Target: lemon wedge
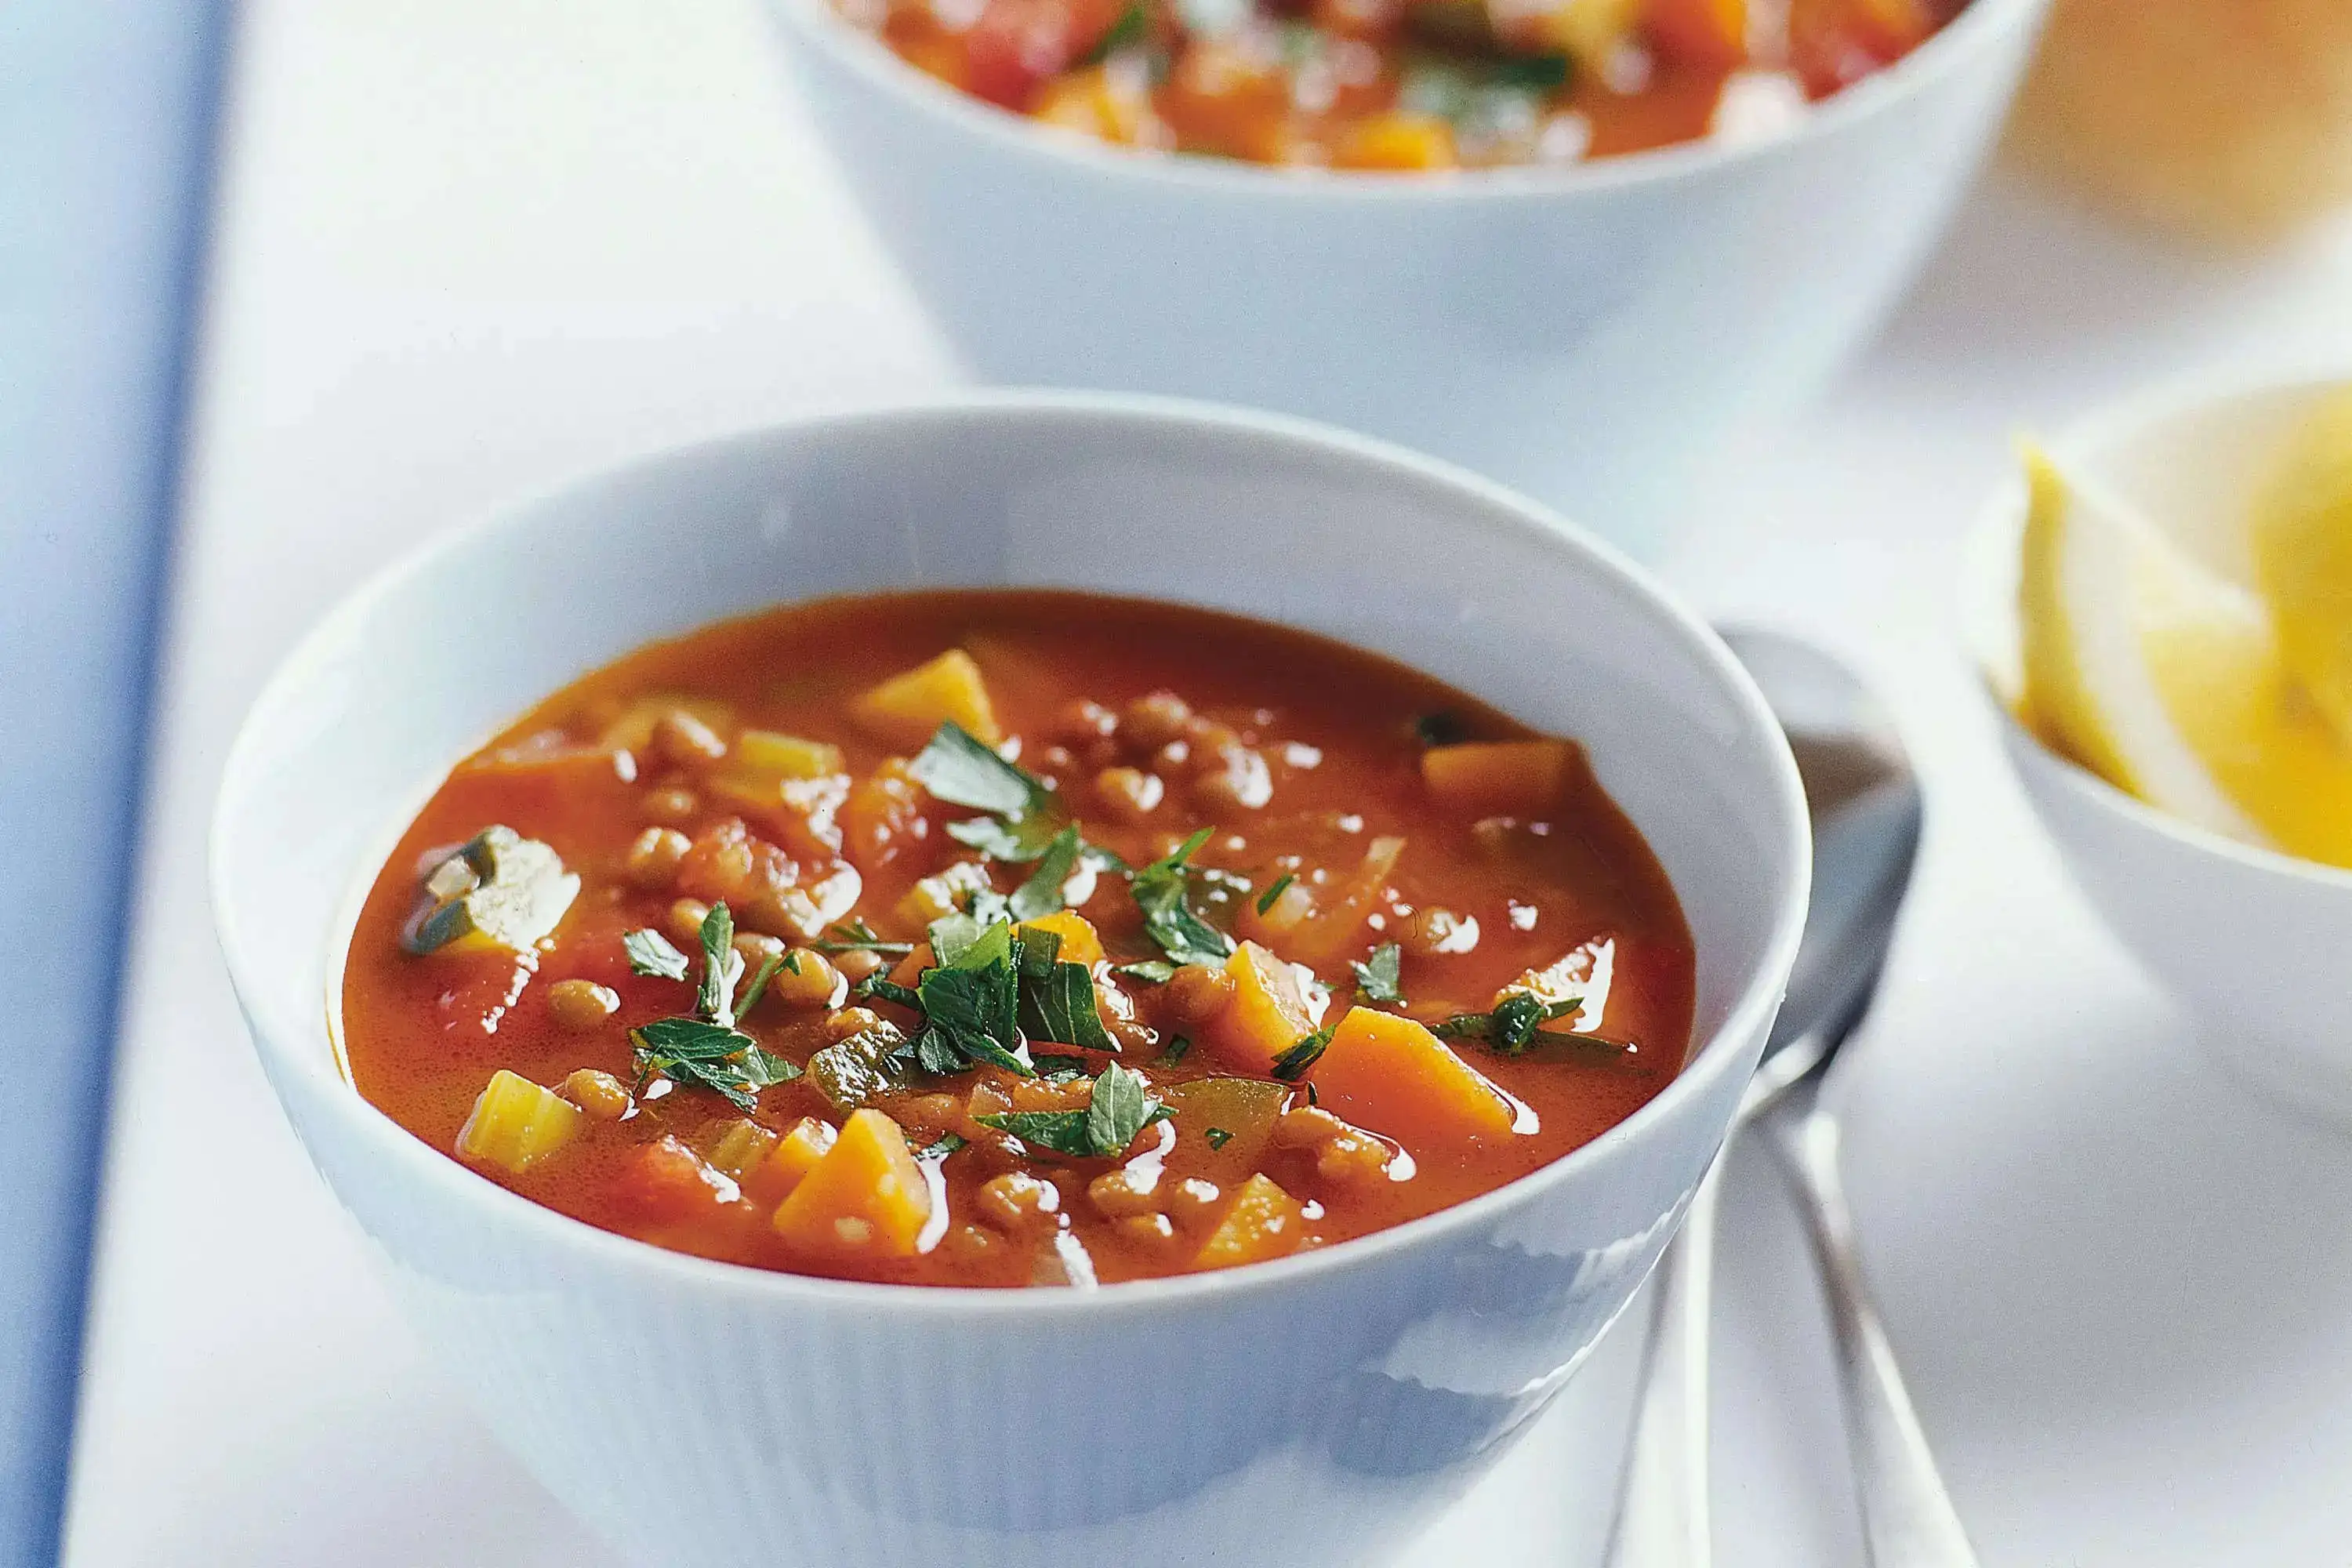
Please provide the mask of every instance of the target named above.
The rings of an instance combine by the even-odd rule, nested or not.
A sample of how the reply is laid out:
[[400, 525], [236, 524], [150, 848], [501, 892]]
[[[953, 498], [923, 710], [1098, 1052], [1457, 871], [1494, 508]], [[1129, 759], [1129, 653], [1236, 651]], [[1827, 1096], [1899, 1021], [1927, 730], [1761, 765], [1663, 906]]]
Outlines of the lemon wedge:
[[2216, 574], [2173, 544], [2137, 510], [2030, 448], [2026, 457], [2030, 503], [2021, 558], [2019, 601], [2025, 684], [2021, 715], [2054, 748], [2163, 812], [2234, 838], [2336, 865], [2352, 867], [2352, 755], [2291, 668], [2271, 607], [2248, 588]]
[[2285, 664], [2343, 742], [2352, 747], [2352, 390], [2326, 397], [2300, 424], [2254, 503], [2251, 540], [2258, 584], [2273, 614]]

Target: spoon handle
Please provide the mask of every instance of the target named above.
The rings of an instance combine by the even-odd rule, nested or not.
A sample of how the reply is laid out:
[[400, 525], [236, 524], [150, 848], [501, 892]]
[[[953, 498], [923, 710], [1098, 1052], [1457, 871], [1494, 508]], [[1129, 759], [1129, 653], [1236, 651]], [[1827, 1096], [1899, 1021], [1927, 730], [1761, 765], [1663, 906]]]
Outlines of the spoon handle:
[[1934, 1460], [1864, 1276], [1838, 1164], [1840, 1129], [1834, 1116], [1816, 1109], [1798, 1119], [1774, 1118], [1782, 1163], [1791, 1176], [1822, 1268], [1829, 1301], [1870, 1562], [1877, 1568], [1978, 1568], [1975, 1556]]
[[1719, 1155], [1690, 1201], [1681, 1229], [1668, 1247], [1658, 1268], [1654, 1318], [1632, 1441], [1607, 1562], [1610, 1568], [1707, 1568], [1711, 1562], [1709, 1503], [1709, 1337], [1713, 1258], [1723, 1161]]

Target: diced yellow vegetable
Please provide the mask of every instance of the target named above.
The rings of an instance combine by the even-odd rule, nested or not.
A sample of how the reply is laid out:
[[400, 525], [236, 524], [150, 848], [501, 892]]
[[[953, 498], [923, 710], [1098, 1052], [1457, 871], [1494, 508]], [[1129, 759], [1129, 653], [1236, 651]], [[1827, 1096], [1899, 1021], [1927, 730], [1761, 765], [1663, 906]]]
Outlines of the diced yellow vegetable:
[[1412, 1149], [1430, 1152], [1479, 1139], [1500, 1140], [1511, 1136], [1516, 1112], [1498, 1089], [1428, 1029], [1412, 1019], [1356, 1006], [1339, 1023], [1312, 1074], [1320, 1106], [1349, 1121], [1399, 1140]]
[[775, 1232], [793, 1245], [812, 1251], [861, 1253], [869, 1256], [912, 1257], [932, 1208], [929, 1186], [897, 1123], [877, 1110], [861, 1110], [852, 1112], [835, 1142], [778, 1207], [772, 1221]]
[[977, 861], [961, 861], [915, 883], [894, 907], [894, 913], [908, 927], [922, 927], [970, 905], [975, 894], [992, 889], [993, 885], [985, 868]]
[[1472, 742], [1432, 748], [1423, 754], [1422, 768], [1426, 788], [1444, 805], [1472, 816], [1528, 816], [1547, 814], [1562, 803], [1580, 758], [1574, 742], [1555, 739], [1492, 742]]
[[967, 652], [954, 647], [926, 663], [877, 685], [856, 700], [851, 711], [858, 722], [885, 742], [911, 748], [921, 745], [942, 722], [952, 721], [988, 745], [997, 745], [1003, 738], [981, 670]]
[[1450, 121], [1434, 115], [1391, 111], [1373, 115], [1348, 129], [1332, 155], [1334, 166], [1351, 169], [1386, 171], [1417, 171], [1451, 168], [1457, 163], [1455, 142]]
[[1106, 956], [1097, 929], [1085, 918], [1072, 910], [1062, 910], [1021, 923], [1020, 930], [1050, 931], [1061, 937], [1059, 961], [1080, 964], [1090, 969]]
[[1195, 1258], [1196, 1268], [1226, 1268], [1280, 1258], [1297, 1250], [1306, 1237], [1302, 1205], [1261, 1172], [1250, 1177]]
[[747, 1119], [731, 1122], [710, 1148], [709, 1161], [711, 1165], [740, 1181], [769, 1157], [781, 1142], [779, 1136], [770, 1129]]
[[773, 1147], [761, 1169], [761, 1179], [772, 1183], [780, 1193], [797, 1187], [835, 1143], [837, 1136], [835, 1127], [814, 1117], [803, 1117]]
[[1243, 942], [1227, 962], [1226, 971], [1235, 984], [1234, 998], [1210, 1037], [1228, 1058], [1249, 1072], [1262, 1074], [1316, 1026], [1298, 970], [1254, 942]]
[[498, 1070], [482, 1091], [457, 1138], [457, 1150], [462, 1156], [497, 1165], [516, 1175], [567, 1143], [577, 1131], [583, 1111], [556, 1093], [507, 1069]]
[[735, 737], [731, 769], [777, 780], [820, 778], [844, 772], [844, 755], [839, 746], [767, 730], [745, 729]]
[[665, 714], [680, 709], [723, 736], [734, 725], [732, 706], [718, 700], [678, 693], [652, 693], [632, 700], [606, 722], [599, 737], [598, 746], [609, 750], [624, 750], [642, 754], [650, 747], [655, 726]]

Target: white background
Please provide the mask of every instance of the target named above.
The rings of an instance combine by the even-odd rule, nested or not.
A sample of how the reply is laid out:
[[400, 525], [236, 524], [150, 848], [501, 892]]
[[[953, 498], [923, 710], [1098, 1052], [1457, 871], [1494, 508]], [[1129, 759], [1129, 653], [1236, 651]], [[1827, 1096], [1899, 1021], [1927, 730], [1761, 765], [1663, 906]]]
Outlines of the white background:
[[[218, 970], [204, 901], [201, 836], [234, 723], [274, 660], [333, 598], [435, 530], [570, 474], [657, 446], [829, 405], [940, 385], [947, 369], [784, 96], [751, 0], [255, 0], [246, 6], [194, 473], [147, 838], [68, 1555], [74, 1564], [610, 1567], [610, 1559], [491, 1443], [391, 1312], [356, 1233], [317, 1183], [268, 1098]], [[1989, 1564], [2207, 1568], [2352, 1565], [2352, 1141], [2276, 1113], [2222, 1078], [2067, 889], [1997, 760], [1952, 638], [1948, 595], [1958, 536], [2008, 460], [2008, 440], [2150, 378], [2221, 363], [2352, 362], [2352, 228], [2259, 261], [2166, 251], [1997, 183], [1970, 204], [1944, 253], [1886, 336], [1825, 402], [1743, 453], [1664, 565], [1706, 609], [1802, 628], [1862, 662], [1896, 704], [1931, 780], [1930, 846], [1887, 994], [1846, 1080], [1853, 1183], [1870, 1268], [1960, 1505]], [[1717, 1512], [1726, 1568], [1859, 1562], [1817, 1303], [1767, 1169], [1736, 1163], [1720, 1284]], [[1410, 1559], [1415, 1564], [1558, 1562], [1550, 1510], [1562, 1487], [1609, 1484], [1605, 1444], [1551, 1419]], [[1572, 1397], [1592, 1402], [1626, 1373], [1630, 1342], [1612, 1344]], [[689, 1506], [649, 1484], [648, 1507]]]

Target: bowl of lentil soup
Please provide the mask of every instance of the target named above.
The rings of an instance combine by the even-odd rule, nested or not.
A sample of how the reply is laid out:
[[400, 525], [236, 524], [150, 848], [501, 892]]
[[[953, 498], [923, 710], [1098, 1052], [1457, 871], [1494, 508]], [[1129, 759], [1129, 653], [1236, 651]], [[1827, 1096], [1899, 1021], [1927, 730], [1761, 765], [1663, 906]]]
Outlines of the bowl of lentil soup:
[[[870, 220], [960, 358], [983, 379], [1213, 397], [1328, 420], [1435, 453], [1527, 490], [1641, 551], [1719, 433], [1801, 395], [1870, 331], [1923, 261], [1996, 132], [2036, 34], [2046, 0], [1804, 0], [1753, 12], [1820, 20], [1806, 37], [1719, 47], [1661, 42], [1722, 23], [1738, 6], [1597, 4], [1234, 5], [1127, 12], [1112, 0], [767, 0], [803, 96]], [[1057, 123], [1069, 91], [1096, 99], [1113, 61], [1081, 64], [1107, 40], [1124, 68], [1140, 50], [1148, 121], [1185, 152], [1141, 149]], [[1483, 114], [1505, 126], [1465, 168], [1342, 167], [1334, 163], [1401, 161], [1404, 143], [1478, 146], [1456, 123]], [[1318, 107], [1338, 77], [1333, 58], [1367, 61], [1362, 113]], [[1494, 42], [1528, 26], [1554, 40], [1531, 56]], [[1442, 47], [1415, 41], [1445, 16], [1469, 39]], [[1583, 143], [1606, 156], [1543, 159], [1541, 148]], [[1016, 86], [990, 86], [995, 56], [1011, 61]], [[1401, 110], [1408, 88], [1433, 111]]]
[[[1503, 491], [1391, 450], [1282, 422], [1167, 405], [1033, 395], [813, 421], [647, 460], [449, 539], [331, 616], [263, 696], [225, 774], [214, 854], [222, 942], [271, 1081], [327, 1179], [380, 1245], [402, 1303], [504, 1439], [598, 1530], [649, 1563], [776, 1550], [872, 1562], [1357, 1561], [1424, 1520], [1559, 1388], [1636, 1288], [1719, 1140], [1782, 985], [1804, 900], [1802, 808], [1778, 731], [1719, 644], [1620, 563]], [[629, 1478], [682, 1467], [707, 1479], [695, 1510], [646, 1512]]]

